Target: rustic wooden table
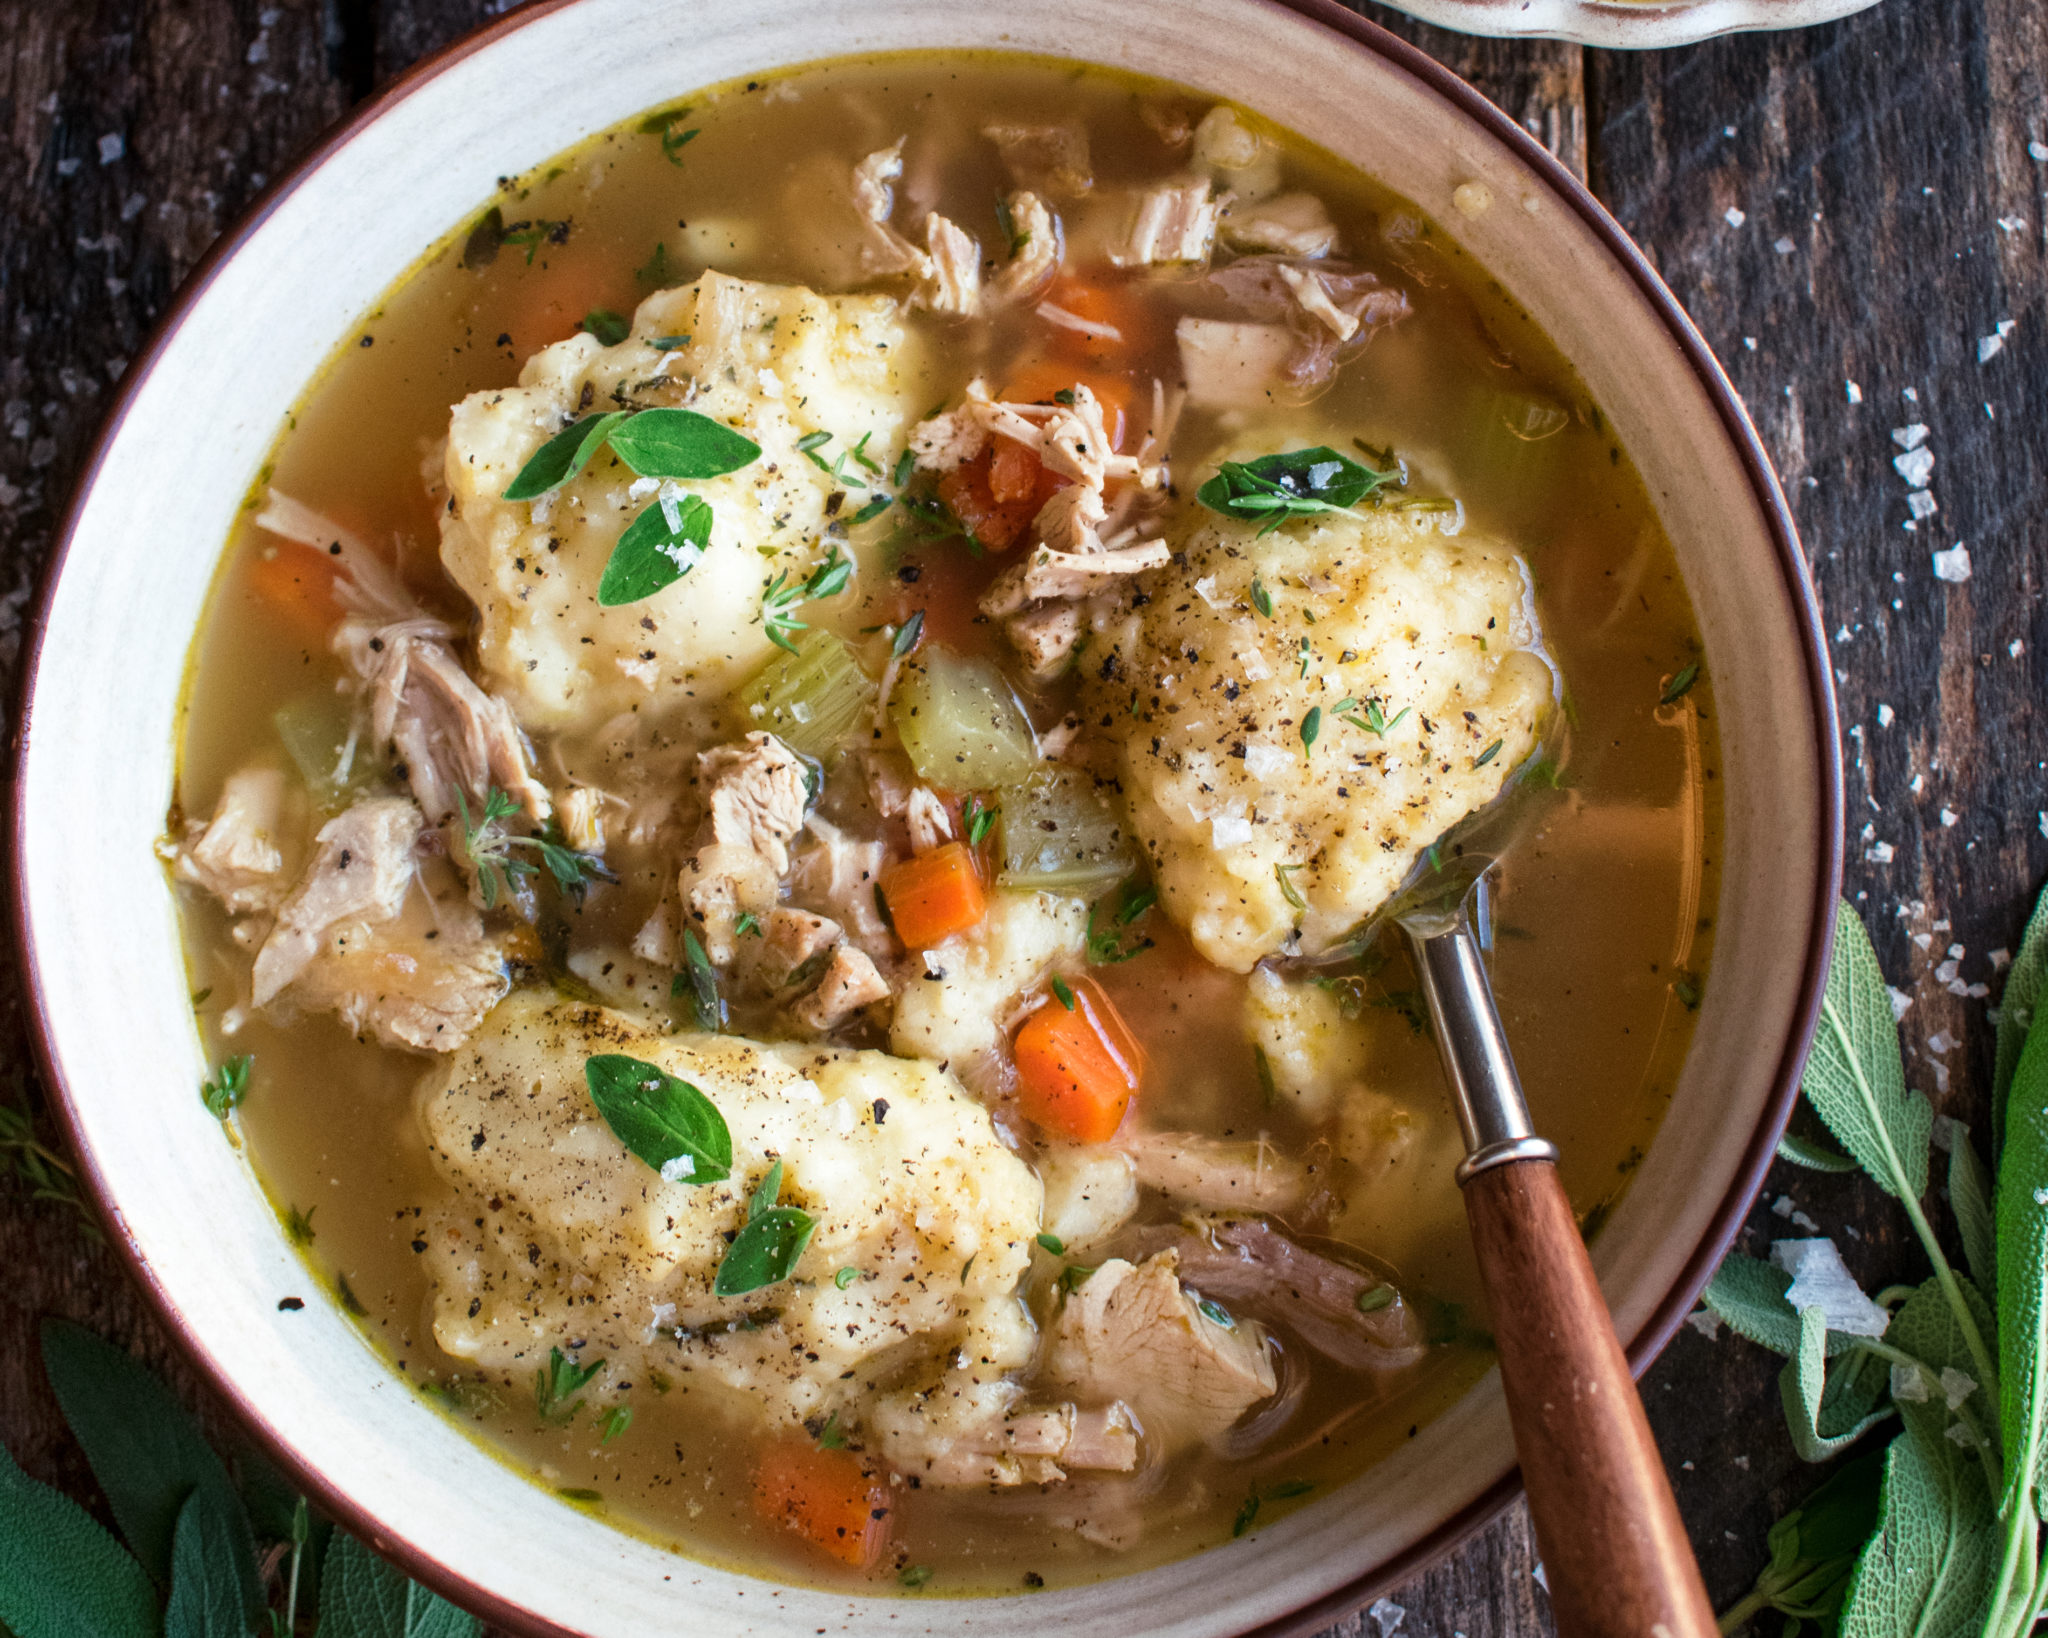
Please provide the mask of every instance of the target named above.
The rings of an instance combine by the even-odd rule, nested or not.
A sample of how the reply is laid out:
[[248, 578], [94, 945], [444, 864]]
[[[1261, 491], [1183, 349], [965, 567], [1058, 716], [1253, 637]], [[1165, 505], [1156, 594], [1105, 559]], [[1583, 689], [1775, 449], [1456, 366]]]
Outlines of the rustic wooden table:
[[[1905, 1020], [1910, 1076], [1958, 1119], [1982, 1122], [1989, 1068], [1984, 999], [1950, 990], [1995, 980], [1991, 952], [2011, 947], [2048, 861], [2048, 718], [2030, 709], [2048, 627], [2040, 597], [2048, 540], [2048, 9], [2035, 0], [1888, 0], [1857, 18], [1802, 33], [1746, 36], [1650, 55], [1463, 39], [1367, 9], [1475, 81], [1593, 185], [1692, 312], [1752, 410], [1791, 496], [1832, 633], [1849, 763], [1850, 894], [1866, 915], [1891, 978], [1914, 998]], [[206, 245], [352, 101], [459, 33], [509, 8], [504, 0], [0, 0], [0, 696], [12, 702], [23, 624], [68, 493], [125, 363]], [[1734, 1338], [1686, 1328], [1645, 1379], [1645, 1397], [1717, 1606], [1743, 1592], [1763, 1562], [1766, 1528], [1820, 1476], [1795, 1458], [1781, 1424], [1774, 1358]], [[33, 1346], [39, 1316], [63, 1312], [139, 1349], [204, 1406], [116, 1261], [64, 1204], [37, 1200], [0, 1166], [0, 1438], [32, 1473], [91, 1497], [91, 1478], [61, 1428]], [[1336, 1633], [1481, 1638], [1549, 1629], [1525, 1512], [1517, 1505], [1446, 1561]], [[1850, 1266], [1870, 1288], [1921, 1275], [1896, 1208], [1863, 1182], [1779, 1165], [1743, 1239], [1758, 1252], [1796, 1209], [1841, 1240]], [[12, 975], [0, 989], [0, 1064], [17, 1107], [38, 1100]], [[1970, 579], [1936, 579], [1931, 553], [1967, 544]], [[1924, 436], [1934, 509], [1908, 499]]]

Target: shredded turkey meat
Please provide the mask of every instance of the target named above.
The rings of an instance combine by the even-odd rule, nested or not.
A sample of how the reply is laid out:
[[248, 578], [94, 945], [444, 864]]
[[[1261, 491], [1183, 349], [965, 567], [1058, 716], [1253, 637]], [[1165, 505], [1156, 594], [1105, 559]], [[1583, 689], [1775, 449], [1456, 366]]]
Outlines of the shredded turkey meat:
[[1021, 188], [1038, 190], [1060, 197], [1078, 196], [1091, 190], [1094, 182], [1089, 138], [1085, 127], [1072, 121], [1049, 125], [997, 123], [984, 126], [982, 135], [995, 145], [1009, 176]]
[[1178, 1202], [1206, 1210], [1287, 1212], [1300, 1206], [1309, 1191], [1306, 1169], [1263, 1138], [1248, 1143], [1190, 1133], [1144, 1132], [1121, 1141], [1118, 1146], [1132, 1161], [1138, 1182]]
[[[1402, 1370], [1419, 1362], [1428, 1350], [1421, 1320], [1394, 1289], [1373, 1276], [1306, 1249], [1260, 1219], [1225, 1218], [1190, 1227], [1159, 1227], [1131, 1230], [1122, 1241], [1140, 1253], [1176, 1255], [1182, 1279], [1205, 1296], [1238, 1306], [1292, 1330], [1317, 1352], [1354, 1369], [1378, 1372]], [[1385, 1289], [1387, 1298], [1371, 1297], [1363, 1310], [1360, 1301]]]
[[1110, 261], [1120, 267], [1198, 263], [1207, 261], [1213, 249], [1221, 214], [1231, 201], [1229, 194], [1216, 194], [1208, 179], [1158, 185], [1141, 193], [1134, 202], [1126, 228], [1110, 252]]
[[379, 625], [356, 617], [341, 622], [333, 645], [368, 689], [371, 733], [376, 744], [389, 750], [430, 823], [443, 825], [466, 809], [478, 819], [493, 785], [507, 792], [535, 822], [547, 819], [552, 807], [547, 789], [533, 774], [527, 743], [508, 705], [478, 687], [456, 655], [451, 630], [439, 620], [415, 617]]
[[953, 316], [972, 316], [981, 306], [981, 267], [979, 246], [973, 238], [949, 219], [933, 212], [925, 221], [931, 275], [920, 294], [932, 311]]
[[871, 277], [907, 273], [924, 280], [933, 277], [932, 259], [890, 224], [895, 202], [892, 184], [901, 177], [903, 140], [899, 139], [892, 147], [871, 152], [855, 165], [852, 174], [852, 197], [856, 209], [866, 224], [866, 236], [858, 251], [861, 270]]
[[1319, 196], [1299, 191], [1234, 206], [1222, 216], [1220, 235], [1233, 249], [1311, 258], [1326, 256], [1337, 247], [1337, 230]]
[[1034, 548], [1024, 561], [1005, 571], [984, 595], [980, 607], [996, 619], [1015, 614], [1033, 602], [1088, 597], [1123, 578], [1163, 567], [1171, 560], [1171, 551], [1164, 540], [1148, 540], [1128, 547], [1085, 554], [1061, 552], [1045, 546]]
[[375, 798], [359, 802], [323, 826], [315, 838], [315, 854], [297, 885], [279, 908], [277, 922], [255, 959], [253, 998], [259, 1007], [267, 1003], [304, 971], [320, 952], [332, 928], [347, 922], [374, 924], [395, 918], [415, 880], [415, 848], [424, 825], [419, 807], [406, 798]]
[[893, 992], [869, 956], [852, 944], [842, 941], [833, 948], [822, 973], [811, 991], [790, 1005], [790, 1015], [799, 1023], [820, 1033], [829, 1032], [864, 1007], [886, 998]]
[[1226, 1431], [1246, 1410], [1276, 1392], [1277, 1380], [1262, 1327], [1243, 1319], [1227, 1325], [1209, 1316], [1182, 1287], [1175, 1253], [1166, 1250], [1136, 1266], [1113, 1257], [1068, 1296], [1052, 1328], [1047, 1357], [1048, 1375], [1082, 1402], [1103, 1403], [1120, 1399], [1130, 1407], [1145, 1438], [1166, 1455]]
[[779, 738], [763, 732], [753, 732], [740, 743], [716, 747], [697, 758], [696, 782], [703, 815], [693, 854], [680, 871], [679, 886], [688, 919], [698, 929], [711, 962], [722, 965], [734, 959], [737, 920], [742, 913], [762, 914], [774, 905], [781, 879], [790, 864], [789, 844], [805, 824], [808, 793], [804, 766]]
[[333, 1011], [352, 1032], [371, 1034], [386, 1044], [433, 1052], [449, 1052], [461, 1047], [489, 1009], [508, 993], [510, 985], [503, 946], [485, 933], [479, 914], [465, 898], [452, 895], [428, 904], [422, 913], [375, 926], [342, 927], [291, 987], [287, 997], [299, 1006]]
[[1337, 364], [1357, 352], [1377, 329], [1408, 316], [1412, 310], [1406, 292], [1386, 284], [1370, 271], [1340, 262], [1280, 256], [1245, 256], [1211, 272], [1206, 282], [1228, 300], [1233, 309], [1260, 323], [1283, 323], [1296, 339], [1279, 374], [1292, 386], [1312, 385], [1327, 379]]
[[879, 961], [892, 957], [894, 940], [878, 911], [875, 898], [876, 883], [889, 862], [890, 850], [883, 842], [857, 840], [819, 816], [811, 816], [805, 843], [794, 852], [788, 873], [789, 900], [832, 917], [854, 944]]
[[952, 839], [952, 821], [944, 802], [928, 787], [920, 785], [909, 791], [903, 810], [913, 853], [921, 855], [932, 851]]
[[1007, 201], [1012, 235], [1012, 257], [989, 284], [988, 298], [999, 306], [1030, 300], [1048, 283], [1058, 269], [1062, 255], [1062, 240], [1058, 220], [1037, 194], [1029, 191], [1014, 192]]
[[232, 915], [249, 915], [275, 909], [285, 893], [284, 857], [277, 843], [285, 799], [285, 776], [276, 769], [253, 765], [228, 776], [210, 820], [188, 822], [184, 837], [168, 852], [175, 878], [213, 893]]

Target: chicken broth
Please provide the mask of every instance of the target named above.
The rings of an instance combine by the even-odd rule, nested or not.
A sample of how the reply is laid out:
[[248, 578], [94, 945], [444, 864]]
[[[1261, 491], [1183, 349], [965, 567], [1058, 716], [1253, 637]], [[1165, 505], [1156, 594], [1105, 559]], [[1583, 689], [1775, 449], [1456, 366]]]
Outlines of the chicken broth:
[[1654, 1135], [1687, 1047], [1710, 942], [1718, 811], [1711, 695], [1674, 557], [1636, 473], [1563, 357], [1436, 223], [1365, 177], [1254, 116], [1123, 74], [1013, 56], [839, 62], [692, 95], [517, 178], [388, 294], [306, 393], [233, 534], [195, 653], [166, 845], [220, 1112], [320, 1278], [404, 1377], [511, 1466], [624, 1529], [759, 1574], [877, 1593], [991, 1593], [1125, 1574], [1255, 1530], [1357, 1476], [1469, 1388], [1491, 1362], [1453, 1169], [1460, 1147], [1413, 976], [1395, 942], [1354, 936], [1389, 893], [1475, 849], [1497, 854], [1493, 977], [1530, 1099], [1591, 1235]]

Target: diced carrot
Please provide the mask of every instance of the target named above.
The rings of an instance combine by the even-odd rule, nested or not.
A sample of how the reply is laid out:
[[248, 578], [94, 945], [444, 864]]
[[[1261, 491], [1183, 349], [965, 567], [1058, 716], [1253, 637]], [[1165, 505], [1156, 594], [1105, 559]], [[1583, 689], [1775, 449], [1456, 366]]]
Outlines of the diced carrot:
[[1055, 352], [1080, 363], [1112, 373], [1127, 369], [1135, 358], [1149, 351], [1154, 323], [1146, 305], [1128, 283], [1096, 282], [1067, 273], [1053, 282], [1042, 302], [1095, 326], [1105, 326], [1115, 334], [1090, 333], [1047, 320], [1047, 342]]
[[1113, 1137], [1138, 1089], [1143, 1063], [1134, 1039], [1106, 995], [1089, 979], [1077, 979], [1065, 988], [1073, 1003], [1070, 1009], [1058, 992], [1024, 1022], [1013, 1041], [1021, 1108], [1028, 1118], [1045, 1130], [1079, 1142], [1100, 1143]]
[[986, 913], [986, 898], [972, 850], [964, 842], [955, 841], [893, 866], [882, 874], [879, 884], [898, 938], [909, 949], [928, 947], [949, 935], [979, 925]]
[[[1000, 436], [978, 455], [945, 475], [938, 484], [938, 495], [983, 548], [995, 552], [1012, 546], [1043, 502], [1038, 498], [1041, 485], [1037, 477], [1020, 494], [1019, 486], [1025, 470], [1018, 457], [1042, 474], [1044, 470], [1035, 452]], [[1000, 498], [993, 489], [994, 461], [1001, 455], [1006, 498]]]
[[856, 1569], [871, 1570], [881, 1558], [891, 1530], [887, 1490], [876, 1471], [850, 1450], [820, 1448], [806, 1438], [778, 1439], [761, 1454], [755, 1475], [755, 1506], [760, 1518], [788, 1529], [828, 1555]]
[[1086, 385], [1103, 406], [1105, 428], [1109, 433], [1112, 448], [1122, 448], [1133, 387], [1128, 378], [1107, 371], [1083, 368], [1070, 361], [1043, 358], [1024, 362], [1010, 374], [999, 397], [1007, 401], [1026, 403], [1052, 403], [1059, 391]]
[[296, 543], [270, 542], [255, 550], [248, 573], [248, 584], [268, 614], [274, 616], [292, 638], [320, 639], [342, 615], [335, 593], [337, 561], [323, 553]]
[[993, 439], [988, 477], [991, 497], [999, 506], [1034, 498], [1045, 469], [1038, 454], [1025, 445], [1006, 437]]

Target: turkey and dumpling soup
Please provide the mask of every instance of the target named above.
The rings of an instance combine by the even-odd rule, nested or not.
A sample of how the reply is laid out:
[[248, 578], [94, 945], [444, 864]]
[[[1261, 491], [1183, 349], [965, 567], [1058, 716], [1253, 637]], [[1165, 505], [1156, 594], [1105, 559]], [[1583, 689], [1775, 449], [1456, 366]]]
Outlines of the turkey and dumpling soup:
[[[842, 62], [692, 96], [518, 177], [391, 292], [308, 391], [239, 519], [196, 651], [166, 854], [214, 1075], [205, 1088], [319, 1281], [439, 1410], [563, 1500], [685, 1553], [785, 1579], [894, 1594], [1010, 1591], [1123, 1573], [1267, 1528], [1395, 1450], [1488, 1369], [1488, 1335], [1452, 1173], [1460, 1145], [1411, 971], [1373, 912], [1474, 848], [1497, 854], [1494, 975], [1534, 1108], [1592, 1234], [1649, 1144], [1685, 1053], [1711, 931], [1716, 750], [1692, 614], [1649, 498], [1595, 405], [1545, 337], [1419, 208], [1247, 112], [1107, 71], [995, 55]], [[1467, 187], [1456, 209], [1523, 209]]]

